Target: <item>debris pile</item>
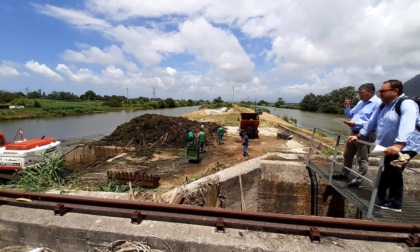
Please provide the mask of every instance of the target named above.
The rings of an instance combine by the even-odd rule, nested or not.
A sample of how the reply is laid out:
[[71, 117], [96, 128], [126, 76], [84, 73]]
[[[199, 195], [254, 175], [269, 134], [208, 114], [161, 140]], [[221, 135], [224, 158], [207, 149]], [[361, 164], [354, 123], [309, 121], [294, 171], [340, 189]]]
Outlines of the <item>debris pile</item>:
[[206, 145], [212, 145], [217, 139], [217, 128], [220, 126], [212, 122], [201, 122], [193, 121], [180, 117], [175, 117], [152, 114], [146, 114], [132, 119], [131, 121], [118, 126], [114, 132], [94, 144], [97, 145], [101, 145], [125, 147], [146, 148], [158, 148], [162, 147], [169, 148], [182, 148], [187, 146], [187, 131], [192, 130], [197, 137], [202, 124], [206, 139]]

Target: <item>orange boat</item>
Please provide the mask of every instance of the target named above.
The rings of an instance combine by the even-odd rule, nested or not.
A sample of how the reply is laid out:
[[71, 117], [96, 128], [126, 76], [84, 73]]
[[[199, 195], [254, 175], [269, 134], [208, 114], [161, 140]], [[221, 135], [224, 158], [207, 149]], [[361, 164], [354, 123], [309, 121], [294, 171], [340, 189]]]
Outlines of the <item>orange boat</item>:
[[[22, 129], [19, 129], [17, 133], [13, 142], [8, 143], [3, 133], [0, 131], [0, 171], [11, 171], [22, 170], [43, 161], [41, 154], [52, 155], [53, 153], [57, 153], [61, 154], [61, 149], [60, 142], [53, 138], [44, 138], [46, 137], [30, 139], [28, 140], [24, 138]], [[18, 140], [16, 141], [17, 136]]]

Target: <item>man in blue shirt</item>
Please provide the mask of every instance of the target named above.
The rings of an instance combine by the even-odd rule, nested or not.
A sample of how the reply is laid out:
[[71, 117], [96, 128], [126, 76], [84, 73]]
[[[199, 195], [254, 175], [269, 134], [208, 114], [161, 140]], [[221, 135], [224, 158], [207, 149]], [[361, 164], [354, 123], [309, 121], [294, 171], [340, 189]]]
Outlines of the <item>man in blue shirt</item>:
[[[358, 92], [360, 99], [356, 106], [350, 109], [351, 100], [348, 97], [344, 102], [345, 110], [344, 112], [347, 117], [352, 119], [344, 122], [350, 127], [352, 135], [358, 134], [360, 130], [366, 125], [374, 112], [381, 102], [379, 98], [375, 94], [375, 86], [371, 83], [365, 83], [359, 87]], [[347, 141], [344, 156], [344, 166], [340, 174], [332, 176], [334, 179], [341, 180], [348, 180], [348, 176], [351, 172], [347, 170], [352, 168], [354, 157], [356, 155], [358, 167], [358, 173], [363, 176], [367, 173], [368, 167], [368, 159], [369, 149], [367, 145], [354, 141], [353, 142]], [[362, 183], [362, 177], [357, 177], [346, 185], [350, 187], [359, 187]], [[372, 134], [368, 137], [362, 136], [360, 139], [364, 141], [374, 142], [376, 135]]]
[[[384, 105], [378, 107], [365, 127], [357, 135], [348, 137], [348, 141], [353, 141], [362, 136], [369, 136], [375, 129], [377, 132], [377, 137], [376, 144], [386, 147], [385, 151], [384, 168], [379, 182], [377, 195], [379, 200], [377, 206], [383, 209], [388, 209], [397, 212], [401, 212], [403, 193], [403, 178], [402, 173], [405, 166], [397, 167], [392, 165], [391, 161], [398, 159], [400, 151], [407, 152], [412, 158], [416, 153], [411, 149], [410, 144], [406, 146], [407, 140], [410, 135], [415, 129], [416, 121], [419, 114], [419, 109], [416, 103], [412, 100], [408, 99], [403, 101], [400, 108], [401, 112], [400, 117], [396, 112], [394, 108], [399, 99], [405, 96], [403, 93], [403, 86], [401, 82], [397, 80], [388, 80], [383, 83], [378, 93]], [[386, 190], [389, 189], [388, 200], [386, 197]]]

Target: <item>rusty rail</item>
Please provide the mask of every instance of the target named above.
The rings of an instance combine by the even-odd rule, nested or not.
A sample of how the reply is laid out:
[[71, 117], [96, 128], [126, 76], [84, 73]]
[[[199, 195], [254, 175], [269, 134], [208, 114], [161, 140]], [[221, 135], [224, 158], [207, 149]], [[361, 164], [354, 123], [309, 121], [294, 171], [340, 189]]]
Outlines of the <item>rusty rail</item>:
[[[312, 241], [320, 241], [321, 235], [350, 239], [371, 240], [393, 242], [404, 242], [413, 246], [420, 246], [418, 233], [420, 233], [420, 224], [383, 223], [366, 220], [344, 219], [324, 217], [268, 213], [211, 208], [192, 206], [118, 200], [114, 199], [101, 199], [97, 198], [37, 193], [28, 193], [10, 190], [0, 190], [0, 204], [51, 210], [57, 215], [63, 215], [69, 212], [109, 216], [115, 217], [130, 218], [132, 223], [141, 223], [143, 219], [152, 220], [174, 222], [214, 226], [218, 232], [224, 232], [225, 228], [235, 228], [304, 235], [308, 235]], [[17, 201], [18, 197], [32, 200], [30, 201]]]

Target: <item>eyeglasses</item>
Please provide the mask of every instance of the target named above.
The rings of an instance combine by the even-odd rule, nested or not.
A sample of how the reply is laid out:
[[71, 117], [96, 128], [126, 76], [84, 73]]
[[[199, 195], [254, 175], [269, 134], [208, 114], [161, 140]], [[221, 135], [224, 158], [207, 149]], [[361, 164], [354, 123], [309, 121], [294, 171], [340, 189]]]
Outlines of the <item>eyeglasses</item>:
[[378, 93], [381, 94], [382, 94], [389, 91], [393, 91], [395, 89], [389, 89], [385, 90], [379, 90]]

